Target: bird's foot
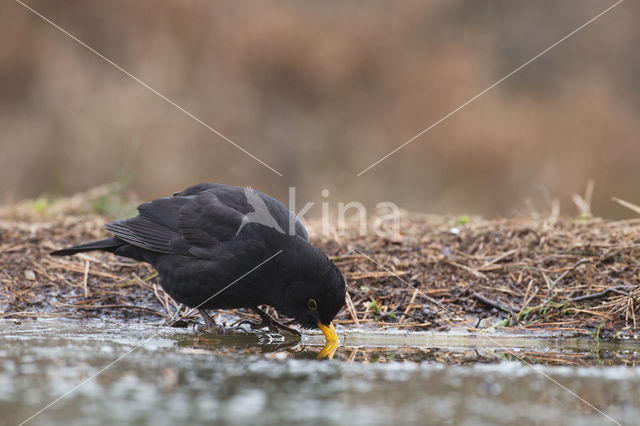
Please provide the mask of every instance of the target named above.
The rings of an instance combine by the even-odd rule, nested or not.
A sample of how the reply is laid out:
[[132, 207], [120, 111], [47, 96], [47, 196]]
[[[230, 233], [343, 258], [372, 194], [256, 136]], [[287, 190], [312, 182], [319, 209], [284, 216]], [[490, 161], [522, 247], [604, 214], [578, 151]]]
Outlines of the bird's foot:
[[255, 322], [248, 320], [244, 320], [238, 323], [238, 325], [245, 324], [249, 324], [250, 328], [253, 330], [265, 327], [268, 327], [270, 331], [277, 333], [281, 331], [301, 337], [301, 333], [297, 330], [287, 326], [279, 322], [258, 307], [255, 307], [251, 309], [260, 316], [263, 322]]
[[166, 324], [170, 327], [187, 327], [189, 324], [191, 320], [186, 320], [180, 317], [180, 313], [184, 305], [180, 304], [172, 316], [166, 320]]
[[225, 334], [225, 329], [221, 326], [216, 323], [208, 314], [205, 309], [198, 309], [200, 314], [204, 321], [204, 326], [198, 323], [198, 331], [204, 331], [216, 334]]
[[232, 324], [233, 327], [238, 328], [239, 328], [244, 325], [249, 325], [250, 330], [257, 330], [266, 326], [267, 325], [262, 322], [258, 322], [247, 319], [242, 319]]

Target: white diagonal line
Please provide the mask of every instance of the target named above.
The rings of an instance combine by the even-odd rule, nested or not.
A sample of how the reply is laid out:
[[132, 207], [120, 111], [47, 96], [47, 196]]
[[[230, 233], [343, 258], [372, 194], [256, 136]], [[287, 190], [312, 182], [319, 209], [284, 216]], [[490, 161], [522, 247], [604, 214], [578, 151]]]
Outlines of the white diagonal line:
[[[81, 387], [129, 355], [136, 350], [143, 346], [151, 340], [159, 335], [158, 331], [150, 337], [98, 371], [65, 393], [54, 400], [34, 414], [17, 425], [22, 426], [43, 412]], [[235, 280], [194, 308], [196, 309], [203, 305], [219, 294], [227, 289], [263, 265], [284, 251], [280, 250]], [[180, 316], [168, 326], [172, 326], [176, 322], [183, 318]]]
[[[537, 373], [541, 375], [573, 396], [600, 414], [619, 426], [623, 426], [621, 423], [604, 412], [567, 387], [563, 385], [546, 373], [533, 364], [531, 364], [519, 356], [509, 349], [506, 348], [503, 350], [516, 358], [527, 366], [533, 369]], [[492, 341], [493, 340], [489, 336], [485, 336], [488, 340]], [[497, 344], [499, 342], [493, 341], [493, 343]]]
[[548, 47], [526, 62], [515, 69], [514, 70], [456, 108], [437, 121], [430, 125], [419, 133], [402, 144], [366, 168], [356, 175], [358, 177], [406, 146], [438, 125], [495, 87], [551, 50], [575, 34], [589, 25], [624, 1], [620, 0], [615, 3], [556, 42]]
[[281, 249], [273, 255], [268, 258], [252, 269], [238, 278], [228, 285], [201, 303], [196, 307], [193, 309], [196, 309], [203, 305], [225, 290], [233, 285], [243, 278], [251, 273], [284, 251]]
[[110, 64], [123, 73], [143, 86], [170, 104], [226, 141], [252, 158], [278, 175], [282, 177], [284, 175], [278, 171], [221, 133], [164, 95], [102, 54], [79, 39], [34, 9], [19, 0], [14, 0], [18, 3], [60, 31], [102, 59]]
[[[590, 407], [600, 414], [607, 418], [617, 425], [622, 426], [622, 424], [610, 416], [605, 413], [570, 389], [563, 385], [541, 370], [520, 357], [515, 353], [507, 348], [504, 348], [504, 351], [515, 357], [524, 364], [532, 369], [536, 372], [560, 387], [582, 402]], [[372, 258], [366, 254], [354, 248], [354, 251], [365, 257], [377, 266], [393, 275], [397, 279], [414, 289], [428, 299], [442, 307], [447, 313], [451, 314], [451, 311], [439, 302], [431, 298], [416, 287], [401, 278], [392, 271], [377, 262]], [[489, 336], [485, 336], [486, 339], [498, 346], [501, 346], [500, 343], [493, 339]]]

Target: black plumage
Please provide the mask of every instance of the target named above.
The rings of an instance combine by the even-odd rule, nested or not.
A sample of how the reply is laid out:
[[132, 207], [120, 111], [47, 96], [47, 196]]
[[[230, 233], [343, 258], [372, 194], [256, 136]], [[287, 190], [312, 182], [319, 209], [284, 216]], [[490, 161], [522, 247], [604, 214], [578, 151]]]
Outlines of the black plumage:
[[318, 249], [312, 246], [304, 226], [286, 206], [266, 194], [246, 188], [212, 183], [201, 183], [167, 198], [162, 198], [140, 205], [138, 216], [108, 223], [106, 228], [114, 237], [52, 252], [59, 256], [92, 250], [100, 250], [150, 263], [158, 272], [163, 289], [178, 302], [201, 309], [240, 308], [256, 308], [260, 305], [272, 305], [279, 313], [292, 317], [305, 328], [320, 327], [329, 341], [337, 338], [331, 322], [344, 303], [345, 282], [337, 267]]

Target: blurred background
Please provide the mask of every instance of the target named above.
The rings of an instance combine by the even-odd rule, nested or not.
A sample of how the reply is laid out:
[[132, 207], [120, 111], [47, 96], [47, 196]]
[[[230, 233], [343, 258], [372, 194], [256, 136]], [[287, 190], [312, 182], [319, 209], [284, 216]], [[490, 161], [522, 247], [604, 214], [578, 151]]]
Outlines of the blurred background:
[[[590, 179], [595, 183], [592, 205], [593, 214], [616, 219], [634, 214], [610, 201], [613, 195], [640, 204], [640, 57], [638, 53], [640, 2], [626, 1], [389, 158], [357, 177], [358, 173], [615, 2], [596, 0], [406, 1], [402, 2], [284, 1], [76, 1], [54, 2], [37, 0], [26, 3], [283, 174], [274, 173], [16, 2], [0, 4], [0, 204], [41, 196], [65, 196], [113, 181], [123, 182], [139, 200], [164, 196], [201, 180], [252, 186], [286, 201], [289, 186], [296, 186], [298, 209], [305, 202], [391, 201], [408, 210], [433, 213], [511, 215], [534, 205], [543, 210], [557, 197], [564, 215], [578, 214], [570, 195], [584, 192]], [[323, 189], [331, 191], [328, 198], [320, 197]]]

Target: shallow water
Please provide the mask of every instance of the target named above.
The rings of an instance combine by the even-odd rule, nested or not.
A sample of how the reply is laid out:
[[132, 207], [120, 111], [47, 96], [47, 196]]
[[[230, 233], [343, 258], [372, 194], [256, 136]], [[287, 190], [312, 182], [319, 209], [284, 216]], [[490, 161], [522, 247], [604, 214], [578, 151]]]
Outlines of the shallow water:
[[340, 332], [342, 343], [332, 360], [315, 360], [323, 342], [322, 336], [307, 334], [299, 344], [268, 333], [225, 336], [219, 337], [184, 329], [120, 322], [74, 322], [55, 320], [21, 321], [4, 320], [0, 322], [0, 424], [19, 424], [64, 394], [71, 392], [27, 423], [35, 425], [152, 424], [296, 424], [302, 422], [317, 424], [395, 424], [399, 422], [439, 424], [615, 424], [608, 416], [623, 424], [636, 424], [640, 414], [640, 371], [632, 366], [640, 361], [640, 345], [636, 342], [598, 342], [588, 339], [525, 336], [410, 333]]

